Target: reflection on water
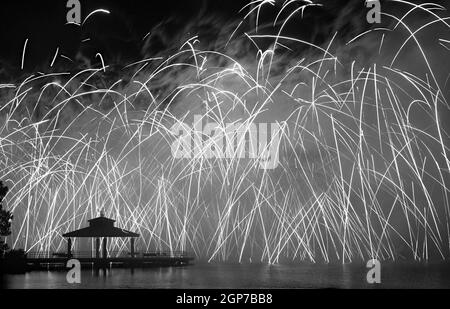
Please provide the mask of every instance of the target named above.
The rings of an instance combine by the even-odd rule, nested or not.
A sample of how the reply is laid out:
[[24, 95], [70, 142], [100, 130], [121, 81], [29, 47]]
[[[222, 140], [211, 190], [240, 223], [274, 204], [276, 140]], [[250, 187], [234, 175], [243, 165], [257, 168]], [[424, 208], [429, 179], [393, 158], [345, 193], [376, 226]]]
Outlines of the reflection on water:
[[[362, 265], [319, 265], [303, 264], [291, 265], [217, 264], [200, 264], [181, 268], [161, 268], [138, 270], [115, 269], [104, 272], [83, 271], [81, 285], [69, 285], [66, 281], [66, 272], [34, 272], [23, 275], [9, 275], [4, 278], [5, 287], [10, 288], [26, 289], [85, 288], [169, 288], [189, 289], [204, 288], [364, 288], [373, 288], [366, 282], [367, 269]], [[430, 264], [401, 263], [397, 264], [382, 265], [382, 284], [378, 287], [385, 288], [450, 288], [450, 263]]]

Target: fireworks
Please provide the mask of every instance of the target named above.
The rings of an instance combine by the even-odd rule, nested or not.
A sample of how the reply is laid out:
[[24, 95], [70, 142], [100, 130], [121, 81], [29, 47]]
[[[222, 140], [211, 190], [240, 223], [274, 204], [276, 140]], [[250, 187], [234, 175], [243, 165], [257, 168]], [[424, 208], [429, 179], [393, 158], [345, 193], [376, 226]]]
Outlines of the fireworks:
[[[410, 258], [417, 260], [449, 257], [450, 232], [448, 136], [444, 124], [448, 110], [445, 76], [429, 57], [419, 35], [437, 25], [448, 31], [448, 18], [441, 17], [443, 7], [434, 4], [414, 5], [404, 1], [393, 1], [410, 11], [399, 18], [386, 11], [382, 17], [393, 21], [393, 27], [372, 29], [348, 41], [347, 45], [336, 42], [332, 33], [327, 46], [320, 46], [282, 33], [290, 20], [316, 4], [298, 1], [285, 2], [280, 8], [275, 1], [254, 1], [251, 5], [252, 14], [246, 15], [227, 39], [225, 51], [199, 49], [198, 37], [189, 38], [176, 53], [144, 60], [126, 66], [117, 80], [107, 82], [108, 63], [73, 74], [59, 73], [32, 75], [19, 83], [0, 85], [0, 176], [10, 187], [7, 204], [15, 216], [10, 244], [31, 251], [55, 251], [64, 247], [63, 233], [81, 227], [103, 209], [123, 228], [136, 231], [143, 236], [136, 245], [142, 250], [193, 251], [198, 257], [211, 260], [261, 261], [274, 264], [285, 260], [336, 261], [346, 262], [368, 258], [387, 259]], [[254, 152], [247, 138], [233, 138], [234, 150], [223, 156], [173, 156], [171, 150], [178, 137], [171, 129], [195, 122], [214, 122], [217, 131], [224, 132], [229, 124], [238, 124], [245, 133], [265, 123], [277, 124], [279, 140], [277, 144], [279, 163], [276, 169], [261, 169], [259, 159], [264, 159], [264, 152]], [[266, 50], [258, 48], [255, 54], [238, 57], [229, 51], [244, 40], [257, 47], [260, 40], [272, 42]], [[265, 27], [259, 24], [260, 9], [268, 7], [274, 10], [276, 34], [265, 34]], [[196, 151], [201, 154], [210, 151], [218, 139], [202, 131]], [[352, 53], [362, 45], [369, 46], [370, 57], [361, 65]], [[419, 12], [428, 16], [420, 26], [408, 25], [407, 17]], [[447, 36], [436, 40], [440, 53], [448, 57]], [[242, 25], [250, 20], [259, 26], [256, 32], [241, 33]], [[118, 240], [109, 244], [111, 251], [126, 250], [127, 242]], [[303, 56], [293, 50], [296, 46], [309, 48]]]

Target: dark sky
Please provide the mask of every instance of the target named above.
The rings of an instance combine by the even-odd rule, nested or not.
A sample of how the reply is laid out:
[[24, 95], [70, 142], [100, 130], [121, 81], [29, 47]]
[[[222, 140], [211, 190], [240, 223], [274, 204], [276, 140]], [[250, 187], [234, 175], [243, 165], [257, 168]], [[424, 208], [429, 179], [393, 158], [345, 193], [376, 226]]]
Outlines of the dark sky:
[[0, 13], [0, 60], [16, 68], [20, 67], [23, 47], [28, 37], [27, 54], [25, 66], [25, 71], [34, 71], [39, 64], [50, 61], [59, 46], [61, 54], [73, 57], [82, 39], [88, 37], [92, 39], [91, 43], [101, 52], [106, 47], [118, 50], [122, 53], [127, 52], [131, 58], [139, 51], [136, 43], [151, 30], [152, 26], [163, 20], [172, 17], [189, 19], [196, 15], [205, 7], [208, 14], [219, 14], [225, 17], [235, 15], [237, 11], [245, 5], [245, 0], [210, 1], [202, 0], [169, 0], [159, 1], [149, 0], [145, 1], [129, 0], [116, 1], [94, 0], [81, 0], [82, 20], [92, 11], [100, 8], [107, 9], [112, 13], [108, 15], [97, 14], [82, 28], [72, 25], [66, 25], [67, 0], [39, 1], [22, 1], [3, 1]]
[[[15, 76], [25, 72], [29, 73], [39, 71], [43, 67], [47, 68], [58, 48], [60, 54], [73, 59], [81, 45], [90, 48], [90, 57], [98, 52], [105, 56], [110, 64], [111, 55], [121, 54], [126, 62], [130, 61], [141, 60], [139, 52], [142, 45], [142, 39], [158, 23], [171, 17], [182, 21], [177, 27], [202, 12], [207, 16], [212, 14], [217, 15], [226, 20], [238, 17], [237, 12], [250, 1], [248, 0], [115, 0], [80, 0], [82, 12], [82, 20], [91, 12], [100, 8], [109, 10], [111, 14], [98, 14], [94, 16], [82, 27], [71, 25], [66, 25], [67, 0], [35, 1], [3, 1], [0, 8], [0, 66], [8, 66], [7, 71], [9, 75]], [[294, 31], [302, 31], [308, 34], [315, 32], [316, 28], [326, 28], [333, 23], [330, 18], [322, 15], [318, 17], [313, 15], [322, 9], [309, 9], [307, 16], [314, 16], [315, 20], [304, 19], [301, 24], [294, 24]], [[350, 3], [362, 10], [366, 10], [362, 0], [322, 0], [328, 9], [328, 14], [338, 16], [340, 8]], [[28, 38], [24, 69], [20, 70], [22, 58], [23, 45]], [[345, 29], [353, 26], [350, 22], [339, 30], [345, 34]], [[433, 2], [442, 3], [449, 0], [434, 0]], [[353, 13], [343, 20], [355, 18]], [[324, 34], [327, 38], [331, 34], [325, 30]], [[80, 43], [87, 38], [91, 40], [87, 43]], [[410, 8], [404, 5], [405, 10]]]

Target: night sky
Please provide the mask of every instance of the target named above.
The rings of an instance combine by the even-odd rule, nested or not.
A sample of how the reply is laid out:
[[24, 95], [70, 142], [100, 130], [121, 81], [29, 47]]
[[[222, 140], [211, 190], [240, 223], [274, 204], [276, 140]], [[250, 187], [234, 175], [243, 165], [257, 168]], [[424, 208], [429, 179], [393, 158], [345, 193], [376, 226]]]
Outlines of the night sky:
[[204, 10], [205, 14], [215, 14], [227, 18], [232, 18], [247, 2], [242, 0], [226, 1], [211, 1], [197, 0], [177, 1], [173, 0], [157, 1], [139, 1], [135, 0], [121, 1], [109, 1], [99, 0], [81, 1], [82, 20], [91, 12], [97, 9], [108, 9], [112, 14], [98, 14], [94, 16], [81, 28], [74, 25], [66, 25], [66, 15], [68, 11], [65, 0], [54, 1], [13, 1], [2, 3], [0, 14], [0, 37], [3, 45], [0, 49], [0, 59], [15, 68], [19, 67], [21, 63], [22, 51], [25, 41], [28, 38], [26, 63], [24, 69], [30, 72], [37, 70], [39, 65], [50, 61], [59, 46], [60, 54], [73, 58], [83, 39], [90, 38], [89, 44], [99, 52], [106, 53], [113, 53], [118, 52], [126, 57], [133, 58], [138, 57], [139, 44], [142, 39], [152, 28], [157, 23], [172, 18], [189, 20]]

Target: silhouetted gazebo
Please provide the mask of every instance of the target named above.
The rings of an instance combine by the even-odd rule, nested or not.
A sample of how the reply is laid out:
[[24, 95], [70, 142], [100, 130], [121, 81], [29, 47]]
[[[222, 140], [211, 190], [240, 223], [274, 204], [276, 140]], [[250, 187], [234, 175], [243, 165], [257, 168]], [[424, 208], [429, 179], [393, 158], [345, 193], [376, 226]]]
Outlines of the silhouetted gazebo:
[[139, 234], [115, 227], [115, 220], [107, 218], [102, 214], [101, 217], [89, 220], [89, 226], [85, 228], [75, 231], [64, 234], [63, 237], [68, 238], [67, 249], [67, 254], [70, 259], [72, 256], [72, 238], [96, 238], [96, 244], [95, 248], [96, 252], [95, 257], [100, 260], [100, 239], [103, 238], [103, 251], [102, 258], [105, 259], [107, 258], [107, 238], [130, 238], [130, 254], [133, 259], [134, 255], [134, 246], [135, 238], [141, 237]]

